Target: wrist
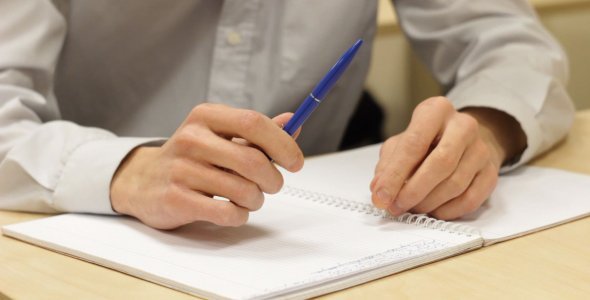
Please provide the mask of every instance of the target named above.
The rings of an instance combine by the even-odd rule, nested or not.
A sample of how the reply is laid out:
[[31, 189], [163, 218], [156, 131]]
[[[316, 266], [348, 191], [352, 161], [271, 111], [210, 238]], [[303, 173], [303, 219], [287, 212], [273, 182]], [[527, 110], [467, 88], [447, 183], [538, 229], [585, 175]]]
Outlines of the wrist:
[[479, 134], [481, 138], [487, 146], [490, 151], [492, 162], [499, 170], [508, 158], [507, 152], [504, 147], [502, 147], [500, 142], [492, 130], [488, 127], [480, 123], [479, 130]]
[[479, 132], [482, 139], [488, 146], [495, 164], [499, 168], [505, 164], [509, 163], [520, 156], [526, 147], [526, 136], [519, 123], [511, 116], [501, 111], [492, 108], [476, 107], [470, 107], [461, 111], [470, 115], [478, 121], [479, 125]]
[[131, 210], [130, 200], [133, 195], [137, 194], [140, 188], [139, 185], [142, 169], [143, 162], [145, 161], [144, 157], [155, 148], [142, 146], [133, 149], [122, 161], [116, 171], [111, 182], [110, 193], [111, 205], [114, 211], [121, 214], [132, 215]]

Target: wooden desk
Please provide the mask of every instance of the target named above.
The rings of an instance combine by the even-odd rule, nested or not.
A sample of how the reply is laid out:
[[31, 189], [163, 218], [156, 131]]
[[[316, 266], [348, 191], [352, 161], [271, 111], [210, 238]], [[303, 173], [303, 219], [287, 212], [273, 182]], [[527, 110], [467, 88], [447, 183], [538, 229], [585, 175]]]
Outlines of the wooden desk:
[[[483, 298], [492, 299], [515, 298], [558, 298], [562, 299], [587, 298], [590, 294], [590, 217], [571, 223], [433, 263], [325, 296], [324, 299], [356, 299], [361, 298], [374, 299], [407, 298], [430, 299]], [[2, 236], [0, 240], [0, 292], [17, 299], [130, 299], [192, 299], [191, 296], [114, 271]], [[538, 166], [554, 167], [590, 174], [590, 110], [578, 112], [573, 130], [568, 139], [552, 151], [532, 163]], [[44, 215], [0, 211], [0, 225], [40, 218]]]

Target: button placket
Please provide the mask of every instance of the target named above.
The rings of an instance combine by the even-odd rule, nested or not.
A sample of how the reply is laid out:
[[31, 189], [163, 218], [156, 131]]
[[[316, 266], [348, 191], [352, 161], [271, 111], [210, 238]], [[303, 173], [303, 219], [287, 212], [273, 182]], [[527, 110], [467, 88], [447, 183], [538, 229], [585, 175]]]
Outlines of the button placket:
[[238, 107], [250, 107], [251, 103], [245, 93], [245, 84], [251, 58], [253, 45], [253, 39], [255, 35], [255, 26], [258, 15], [258, 9], [259, 1], [250, 1], [226, 0], [223, 7], [217, 32], [215, 46], [213, 52], [213, 58], [208, 96], [209, 101], [226, 103]]

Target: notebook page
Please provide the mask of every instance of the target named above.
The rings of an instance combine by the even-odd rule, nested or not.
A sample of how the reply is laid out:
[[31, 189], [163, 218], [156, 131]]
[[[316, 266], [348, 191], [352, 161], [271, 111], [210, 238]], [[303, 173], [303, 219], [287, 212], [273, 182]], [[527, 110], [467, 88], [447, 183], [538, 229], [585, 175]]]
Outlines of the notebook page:
[[403, 263], [406, 268], [428, 261], [427, 256], [447, 249], [447, 256], [481, 244], [480, 237], [468, 237], [399, 223], [387, 222], [377, 217], [320, 205], [305, 200], [284, 195], [276, 195], [268, 198], [263, 209], [253, 214], [248, 225], [238, 228], [224, 228], [204, 223], [197, 223], [172, 231], [160, 231], [149, 228], [132, 219], [119, 217], [84, 215], [64, 215], [3, 227], [6, 234], [83, 258], [127, 273], [194, 294], [207, 297], [240, 298], [266, 297], [295, 291], [385, 266]]
[[590, 214], [590, 176], [554, 169], [534, 167], [524, 167], [500, 177], [497, 187], [489, 199], [478, 211], [455, 222], [475, 227], [479, 229], [486, 245], [512, 238], [553, 226], [586, 216]]
[[306, 159], [304, 167], [302, 170], [296, 173], [282, 172], [285, 179], [285, 184], [291, 186], [321, 193], [337, 196], [348, 199], [370, 203], [370, 191], [369, 186], [374, 174], [374, 169], [378, 161], [379, 155], [380, 144], [374, 145], [337, 153], [318, 156]]
[[[570, 221], [590, 214], [590, 176], [554, 169], [525, 166], [507, 174], [502, 175], [495, 190], [488, 201], [477, 212], [452, 222], [478, 228], [487, 244], [519, 236]], [[301, 172], [294, 174], [285, 174], [286, 184], [323, 193], [334, 195], [360, 202], [371, 203], [371, 195], [369, 187], [379, 155], [380, 144], [348, 151], [326, 155], [307, 160], [305, 166]]]

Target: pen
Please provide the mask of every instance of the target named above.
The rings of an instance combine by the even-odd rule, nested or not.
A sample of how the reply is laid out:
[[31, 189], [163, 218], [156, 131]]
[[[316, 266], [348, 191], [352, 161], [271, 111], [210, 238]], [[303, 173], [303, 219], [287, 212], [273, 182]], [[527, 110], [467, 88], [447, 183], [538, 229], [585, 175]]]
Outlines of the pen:
[[322, 101], [338, 80], [347, 68], [362, 44], [364, 40], [358, 39], [353, 46], [346, 51], [306, 98], [296, 111], [284, 128], [287, 133], [292, 136], [311, 114]]

